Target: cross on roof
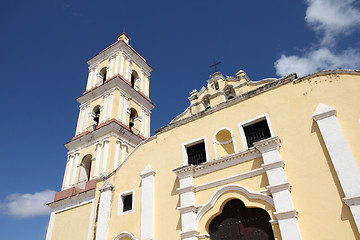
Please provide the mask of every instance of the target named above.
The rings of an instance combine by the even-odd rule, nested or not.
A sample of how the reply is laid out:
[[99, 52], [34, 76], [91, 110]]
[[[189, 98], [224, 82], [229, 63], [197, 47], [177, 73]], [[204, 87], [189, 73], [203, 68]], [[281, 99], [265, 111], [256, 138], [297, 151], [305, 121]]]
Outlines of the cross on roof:
[[216, 62], [214, 59], [214, 64], [208, 67], [211, 67], [209, 68], [214, 67], [214, 72], [217, 72], [217, 65], [221, 63], [222, 62]]

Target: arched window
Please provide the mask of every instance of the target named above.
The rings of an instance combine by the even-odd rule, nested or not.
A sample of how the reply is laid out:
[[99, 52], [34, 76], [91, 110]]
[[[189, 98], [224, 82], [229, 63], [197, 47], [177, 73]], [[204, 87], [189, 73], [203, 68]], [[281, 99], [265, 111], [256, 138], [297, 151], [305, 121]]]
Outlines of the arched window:
[[235, 97], [236, 95], [235, 91], [232, 85], [226, 85], [223, 91], [225, 95], [227, 101], [228, 100], [229, 100]]
[[100, 82], [98, 83], [102, 84], [106, 81], [107, 75], [107, 68], [105, 67], [103, 67], [100, 72], [99, 74], [100, 80]]
[[100, 114], [100, 106], [98, 105], [96, 106], [95, 106], [92, 112], [94, 124], [96, 126], [98, 126], [99, 122]]
[[208, 94], [206, 95], [202, 98], [202, 102], [204, 106], [205, 110], [211, 107], [210, 104], [210, 95]]
[[221, 129], [223, 130], [218, 131], [215, 136], [215, 149], [216, 157], [220, 157], [225, 156], [231, 154], [235, 152], [234, 143], [232, 135], [230, 131], [226, 129]]
[[80, 165], [80, 169], [78, 183], [78, 187], [82, 189], [85, 189], [86, 182], [90, 180], [91, 169], [92, 161], [92, 156], [91, 154], [87, 154], [82, 160]]
[[136, 110], [133, 108], [131, 108], [130, 111], [129, 122], [129, 126], [130, 130], [134, 130], [132, 129], [135, 124], [135, 120], [138, 115]]
[[232, 199], [226, 203], [221, 214], [214, 218], [211, 222], [209, 226], [209, 232], [211, 240], [229, 239], [234, 239], [251, 240], [255, 239], [262, 240], [274, 240], [274, 236], [272, 228], [270, 222], [269, 223], [270, 218], [269, 214], [264, 210], [260, 208], [247, 208], [241, 200], [237, 199]]
[[139, 77], [137, 72], [134, 70], [132, 70], [131, 79], [131, 87], [134, 88], [136, 87], [136, 81], [137, 81]]

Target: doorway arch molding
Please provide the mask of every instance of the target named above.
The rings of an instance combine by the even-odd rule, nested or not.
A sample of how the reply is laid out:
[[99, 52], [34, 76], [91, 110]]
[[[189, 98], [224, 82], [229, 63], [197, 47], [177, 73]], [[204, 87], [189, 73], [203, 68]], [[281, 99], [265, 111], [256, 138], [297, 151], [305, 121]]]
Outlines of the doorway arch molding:
[[129, 232], [122, 232], [118, 234], [114, 237], [114, 239], [112, 240], [119, 240], [124, 237], [130, 238], [132, 240], [137, 240], [133, 234]]
[[[230, 192], [234, 192], [237, 193], [238, 197], [241, 197], [241, 195], [245, 195], [250, 201], [254, 200], [258, 200], [263, 201], [267, 203], [266, 205], [271, 206], [271, 207], [274, 211], [275, 209], [274, 203], [272, 198], [262, 193], [249, 191], [248, 189], [240, 185], [235, 184], [232, 184], [224, 186], [216, 191], [212, 196], [209, 201], [200, 208], [195, 218], [195, 221], [196, 229], [199, 229], [199, 226], [200, 222], [206, 213], [207, 213], [213, 208], [220, 198]], [[223, 205], [227, 202], [225, 201], [236, 198], [232, 193], [228, 197], [227, 195], [224, 203], [224, 199], [221, 199], [222, 202], [219, 205]], [[219, 211], [221, 208], [221, 206], [219, 206]]]

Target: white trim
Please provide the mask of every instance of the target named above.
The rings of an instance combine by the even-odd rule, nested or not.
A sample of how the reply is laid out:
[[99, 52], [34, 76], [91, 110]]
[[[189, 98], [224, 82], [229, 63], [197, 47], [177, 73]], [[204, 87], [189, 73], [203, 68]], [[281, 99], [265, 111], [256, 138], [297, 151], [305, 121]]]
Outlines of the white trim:
[[183, 144], [182, 145], [182, 149], [183, 165], [188, 165], [188, 161], [187, 150], [186, 151], [187, 147], [189, 147], [195, 145], [199, 143], [204, 142], [205, 146], [206, 160], [207, 163], [209, 160], [209, 155], [208, 151], [206, 135], [202, 137], [198, 138], [187, 142]]
[[242, 122], [238, 124], [242, 145], [244, 150], [248, 149], [248, 147], [245, 133], [243, 127], [245, 127], [258, 122], [262, 120], [266, 119], [270, 131], [271, 137], [272, 137], [276, 136], [275, 135], [273, 131], [269, 116], [268, 112], [264, 114], [258, 116], [248, 120]]
[[124, 237], [127, 237], [131, 239], [132, 240], [137, 240], [133, 234], [129, 232], [122, 232], [118, 234], [117, 234], [114, 238], [113, 240], [119, 240]]
[[100, 193], [100, 198], [99, 200], [100, 202], [98, 210], [98, 220], [97, 225], [96, 232], [95, 236], [97, 240], [103, 240], [107, 239], [109, 222], [111, 206], [112, 198], [112, 191], [113, 187], [108, 179], [103, 186], [99, 189]]
[[264, 172], [266, 171], [262, 168], [258, 168], [253, 170], [235, 175], [231, 176], [221, 179], [210, 182], [200, 185], [196, 186], [194, 190], [196, 192], [204, 190], [215, 187], [233, 182], [245, 179], [259, 175], [266, 173]]
[[272, 198], [261, 193], [248, 191], [248, 189], [240, 185], [234, 185], [227, 185], [219, 189], [215, 192], [207, 203], [201, 207], [196, 216], [195, 221], [196, 225], [196, 229], [198, 229], [199, 222], [206, 212], [207, 212], [214, 206], [216, 202], [220, 197], [222, 195], [226, 192], [231, 191], [237, 191], [245, 194], [248, 198], [252, 199], [256, 199], [265, 201], [274, 207], [274, 203]]
[[[117, 215], [119, 216], [131, 213], [134, 211], [134, 189], [118, 194], [118, 208]], [[132, 209], [124, 212], [123, 209], [123, 197], [128, 195], [132, 195]]]

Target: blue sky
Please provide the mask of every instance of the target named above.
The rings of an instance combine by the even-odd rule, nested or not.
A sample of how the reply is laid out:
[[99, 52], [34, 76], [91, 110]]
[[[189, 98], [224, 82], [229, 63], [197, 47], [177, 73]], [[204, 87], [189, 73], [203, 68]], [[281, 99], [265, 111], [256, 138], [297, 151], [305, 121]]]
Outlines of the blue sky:
[[66, 148], [62, 145], [73, 137], [79, 109], [75, 100], [85, 89], [88, 71], [86, 61], [115, 41], [117, 36], [125, 29], [130, 38], [130, 43], [148, 62], [154, 68], [150, 80], [150, 96], [156, 107], [152, 112], [152, 130], [167, 124], [188, 106], [187, 98], [193, 89], [200, 89], [213, 71], [209, 66], [216, 60], [222, 62], [217, 69], [225, 75], [234, 75], [240, 69], [244, 70], [252, 80], [281, 76], [294, 72], [300, 76], [319, 70], [339, 68], [360, 69], [360, 2], [353, 0], [308, 0], [290, 1], [286, 0], [200, 1], [138, 1], [106, 0], [102, 1], [82, 0], [73, 1], [57, 0], [20, 0], [3, 2], [0, 9], [0, 63], [2, 91], [0, 99], [3, 104], [1, 123], [3, 127], [0, 140], [0, 179], [2, 183], [0, 195], [0, 225], [1, 239], [24, 239], [33, 240], [44, 239], [50, 211], [43, 205], [60, 189], [66, 161]]

